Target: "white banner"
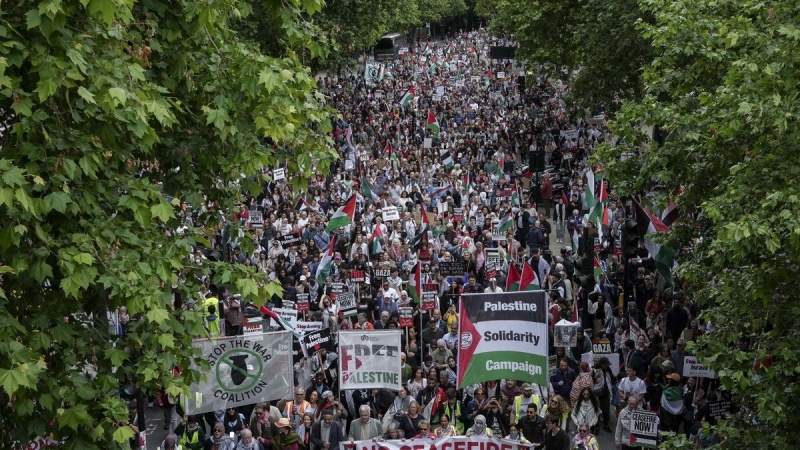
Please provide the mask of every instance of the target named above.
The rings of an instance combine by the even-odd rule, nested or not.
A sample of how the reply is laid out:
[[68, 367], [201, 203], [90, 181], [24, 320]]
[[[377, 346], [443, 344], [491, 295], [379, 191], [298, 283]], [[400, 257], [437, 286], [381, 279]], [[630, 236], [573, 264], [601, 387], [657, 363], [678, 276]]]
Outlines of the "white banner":
[[490, 438], [457, 436], [455, 437], [447, 437], [435, 439], [423, 438], [414, 439], [412, 443], [406, 439], [400, 440], [381, 440], [377, 446], [372, 440], [359, 441], [355, 441], [354, 446], [349, 446], [349, 443], [343, 443], [341, 447], [347, 446], [347, 450], [374, 450], [379, 447], [382, 450], [503, 450], [530, 450], [531, 444], [523, 444], [518, 441], [509, 440], [498, 438]]
[[[201, 351], [202, 358], [210, 364], [210, 368], [205, 374], [205, 381], [192, 385], [186, 400], [186, 414], [197, 414], [290, 397], [294, 386], [293, 376], [292, 333], [287, 331], [248, 336], [240, 336], [208, 340], [195, 341], [193, 345]], [[202, 370], [195, 365], [194, 370]]]
[[380, 63], [373, 61], [366, 61], [365, 66], [365, 71], [364, 75], [366, 84], [371, 86], [376, 84], [379, 80], [380, 67]]
[[399, 220], [400, 218], [398, 208], [394, 206], [387, 206], [382, 209], [382, 216], [384, 222], [388, 221]]
[[384, 388], [394, 390], [399, 390], [401, 385], [400, 347], [401, 343], [401, 330], [389, 330], [385, 331], [339, 331], [340, 390], [357, 389]]
[[716, 378], [716, 374], [715, 372], [699, 362], [695, 356], [684, 356], [683, 377], [695, 377]]

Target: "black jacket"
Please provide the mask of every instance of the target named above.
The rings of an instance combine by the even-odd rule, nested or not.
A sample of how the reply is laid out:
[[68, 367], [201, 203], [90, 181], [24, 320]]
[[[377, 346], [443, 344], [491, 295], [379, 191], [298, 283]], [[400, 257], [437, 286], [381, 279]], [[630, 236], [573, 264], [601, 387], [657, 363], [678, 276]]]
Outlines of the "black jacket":
[[[339, 450], [340, 441], [341, 442], [345, 440], [344, 432], [338, 422], [333, 421], [331, 424], [331, 428], [328, 441], [330, 444], [329, 450]], [[310, 439], [312, 450], [321, 450], [324, 443], [321, 438], [321, 421], [313, 424], [311, 432]]]

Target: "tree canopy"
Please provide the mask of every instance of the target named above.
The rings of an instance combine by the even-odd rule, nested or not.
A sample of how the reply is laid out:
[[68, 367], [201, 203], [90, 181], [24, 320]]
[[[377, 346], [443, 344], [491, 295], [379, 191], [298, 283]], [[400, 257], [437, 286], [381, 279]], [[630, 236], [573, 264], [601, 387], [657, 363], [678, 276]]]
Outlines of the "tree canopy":
[[[655, 23], [641, 25], [646, 38], [652, 41], [657, 56], [644, 70], [645, 96], [641, 101], [627, 102], [617, 116], [613, 129], [625, 144], [607, 148], [601, 156], [613, 182], [643, 192], [659, 184], [662, 188], [656, 202], [663, 206], [670, 195], [685, 214], [668, 239], [672, 247], [687, 249], [680, 258], [689, 293], [705, 308], [704, 317], [712, 326], [693, 348], [718, 374], [722, 387], [732, 393], [740, 411], [720, 427], [727, 448], [789, 449], [797, 447], [790, 431], [800, 426], [800, 352], [795, 344], [800, 320], [800, 301], [794, 281], [800, 262], [800, 189], [796, 181], [800, 176], [798, 121], [799, 116], [800, 27], [796, 2], [717, 1], [703, 0], [684, 2], [652, 0], [641, 3]], [[640, 124], [660, 125], [663, 138], [636, 157], [621, 161], [620, 156], [645, 139], [638, 131]]]
[[[5, 443], [49, 435], [75, 449], [108, 448], [110, 442], [122, 443], [134, 433], [130, 427], [114, 425], [127, 417], [127, 409], [117, 394], [121, 384], [132, 379], [152, 393], [160, 387], [177, 396], [199, 377], [189, 366], [192, 338], [201, 334], [201, 317], [172, 310], [173, 289], [188, 299], [197, 292], [200, 277], [213, 275], [215, 282], [231, 286], [247, 298], [258, 301], [281, 289], [241, 266], [209, 262], [198, 266], [186, 258], [196, 244], [209, 244], [225, 211], [230, 211], [243, 192], [259, 192], [268, 177], [262, 170], [286, 161], [297, 187], [315, 170], [326, 172], [335, 152], [329, 148], [330, 111], [321, 105], [313, 77], [296, 55], [296, 48], [313, 39], [301, 19], [321, 10], [321, 0], [267, 2], [267, 10], [288, 36], [280, 56], [265, 56], [230, 30], [233, 23], [250, 13], [247, 3], [216, 0], [208, 2], [146, 0], [131, 2], [49, 0], [35, 4], [23, 1], [3, 2], [0, 29], [0, 91], [5, 102], [0, 163], [0, 438]], [[135, 319], [125, 339], [110, 336], [105, 313], [123, 304]], [[202, 209], [199, 220], [183, 234], [176, 234], [184, 207]], [[244, 237], [237, 243], [246, 249], [253, 245]], [[176, 365], [186, 370], [173, 378]], [[93, 320], [75, 320], [86, 313]]]

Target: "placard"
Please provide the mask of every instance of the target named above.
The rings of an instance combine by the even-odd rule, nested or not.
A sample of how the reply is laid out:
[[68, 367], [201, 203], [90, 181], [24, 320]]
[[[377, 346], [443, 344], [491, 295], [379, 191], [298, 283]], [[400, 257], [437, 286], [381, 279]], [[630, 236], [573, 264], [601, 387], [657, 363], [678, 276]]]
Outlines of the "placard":
[[421, 305], [421, 309], [427, 311], [432, 311], [436, 309], [436, 297], [437, 291], [423, 291], [422, 301]]
[[285, 168], [281, 168], [279, 169], [275, 169], [273, 172], [273, 179], [274, 181], [278, 181], [282, 180], [286, 178]]
[[495, 260], [485, 260], [485, 279], [497, 278], [498, 272], [496, 262]]
[[486, 259], [487, 263], [490, 261], [494, 261], [495, 265], [500, 267], [501, 263], [500, 250], [497, 248], [488, 248], [490, 249], [486, 249]]
[[684, 356], [683, 377], [695, 377], [716, 378], [716, 374], [715, 371], [709, 369], [707, 366], [700, 364], [695, 356]]
[[455, 82], [455, 86], [459, 88], [464, 87], [465, 84], [463, 80], [458, 80]]
[[497, 73], [497, 78], [500, 79], [505, 79], [505, 72], [501, 72], [503, 71]]
[[249, 221], [250, 225], [254, 228], [261, 228], [263, 225], [263, 216], [261, 210], [249, 210]]
[[729, 400], [724, 400], [720, 401], [708, 402], [709, 414], [717, 420], [727, 417], [732, 411], [732, 402]]
[[427, 57], [425, 56], [421, 56], [419, 60], [421, 61], [419, 62], [427, 62]]
[[298, 321], [296, 325], [295, 329], [301, 336], [310, 332], [320, 330], [323, 328], [323, 323], [320, 321]]
[[[293, 328], [297, 321], [297, 310], [293, 309], [281, 308], [272, 308], [272, 311], [276, 313], [289, 323]], [[272, 326], [276, 326], [276, 324], [271, 324]]]
[[463, 212], [463, 208], [454, 208], [453, 211], [453, 221], [456, 222], [462, 222], [464, 221]]
[[444, 86], [440, 85], [436, 87], [436, 94], [440, 96], [443, 96], [444, 94]]
[[391, 273], [390, 269], [375, 269], [373, 275], [376, 278], [385, 278], [390, 277]]
[[577, 140], [579, 136], [579, 131], [576, 129], [571, 129], [569, 130], [564, 130], [560, 132], [560, 135], [565, 138], [569, 140], [575, 139]]
[[346, 290], [345, 285], [340, 282], [336, 282], [331, 284], [331, 287], [329, 297], [330, 295], [332, 302], [336, 302], [339, 294], [345, 292]]
[[382, 209], [382, 216], [384, 222], [396, 220], [400, 219], [398, 208], [394, 206], [389, 206]]
[[453, 276], [463, 277], [466, 271], [464, 261], [439, 261], [439, 271], [442, 275], [446, 277]]
[[306, 311], [310, 311], [310, 293], [297, 293], [296, 296], [296, 308], [298, 312]]
[[349, 292], [343, 292], [338, 294], [336, 300], [338, 304], [340, 312], [346, 317], [352, 316], [357, 314], [357, 309], [356, 300], [354, 294]]
[[331, 335], [331, 330], [328, 328], [323, 328], [318, 330], [312, 331], [305, 334], [302, 339], [303, 344], [309, 353], [316, 353], [322, 349], [333, 350], [333, 341]]
[[438, 94], [433, 94], [432, 97], [432, 101], [435, 102], [440, 102], [442, 98], [442, 95]]
[[247, 317], [245, 316], [243, 324], [243, 335], [248, 336], [263, 333], [264, 331], [263, 327], [264, 323], [263, 319], [260, 317]]
[[631, 446], [647, 448], [657, 448], [659, 424], [659, 419], [656, 412], [641, 410], [633, 410], [631, 414], [630, 441]]
[[403, 328], [408, 328], [413, 327], [413, 315], [414, 307], [399, 307], [399, 326]]
[[345, 170], [354, 170], [354, 161], [350, 159], [346, 159], [348, 160], [345, 160]]
[[365, 282], [365, 274], [363, 270], [352, 270], [350, 273], [350, 278], [352, 282], [356, 283], [360, 283]]
[[480, 77], [478, 76], [471, 76], [470, 80], [472, 81], [470, 82], [476, 83], [480, 81]]
[[402, 47], [398, 50], [398, 54], [402, 55], [409, 52], [409, 48], [407, 47]]
[[283, 235], [280, 238], [281, 245], [285, 248], [297, 246], [302, 243], [301, 236], [301, 232], [294, 232], [296, 233], [291, 233]]
[[423, 147], [427, 149], [428, 149], [432, 148], [432, 142], [433, 142], [432, 138], [424, 138]]
[[340, 331], [338, 336], [339, 350], [339, 385], [341, 390], [356, 389], [389, 389], [397, 392], [402, 384], [400, 363], [401, 337], [401, 330], [381, 330], [372, 332], [354, 331]]

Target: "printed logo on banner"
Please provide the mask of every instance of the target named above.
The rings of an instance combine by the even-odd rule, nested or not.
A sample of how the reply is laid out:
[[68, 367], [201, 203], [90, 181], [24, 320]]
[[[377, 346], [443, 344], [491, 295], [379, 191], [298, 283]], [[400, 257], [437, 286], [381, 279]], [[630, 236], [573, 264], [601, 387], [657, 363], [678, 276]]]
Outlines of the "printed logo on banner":
[[206, 373], [205, 381], [192, 385], [186, 401], [186, 410], [188, 414], [196, 414], [239, 406], [256, 402], [274, 400], [290, 395], [293, 388], [293, 375], [291, 354], [292, 332], [284, 331], [275, 333], [263, 333], [258, 335], [196, 341], [193, 345], [198, 348], [210, 367], [210, 371]]

